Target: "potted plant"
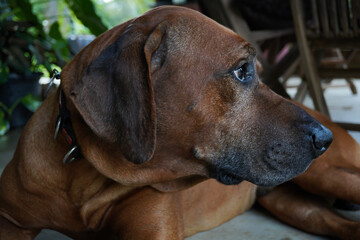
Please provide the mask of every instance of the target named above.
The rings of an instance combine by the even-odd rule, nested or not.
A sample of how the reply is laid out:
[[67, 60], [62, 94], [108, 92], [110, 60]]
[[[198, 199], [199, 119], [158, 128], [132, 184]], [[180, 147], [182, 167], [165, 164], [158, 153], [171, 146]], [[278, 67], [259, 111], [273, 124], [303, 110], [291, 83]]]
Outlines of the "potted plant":
[[[64, 65], [69, 55], [66, 41], [58, 37], [58, 29], [58, 25], [54, 24], [51, 28], [49, 34], [45, 34], [41, 25], [28, 21], [22, 21], [15, 18], [14, 14], [18, 9], [11, 11], [8, 7], [8, 11], [2, 10], [0, 17], [0, 136], [5, 134], [10, 128], [22, 127], [40, 104], [41, 86], [40, 88], [39, 79], [44, 72], [50, 72], [54, 66]], [[49, 37], [51, 35], [55, 36], [59, 39]]]
[[[45, 32], [41, 20], [41, 16], [33, 13], [33, 3], [29, 0], [8, 0], [4, 2], [0, 1], [0, 137], [11, 128], [23, 125], [30, 116], [32, 111], [39, 105], [39, 99], [37, 96], [40, 90], [37, 82], [42, 73], [49, 77], [53, 68], [64, 66], [75, 52], [71, 52], [68, 43], [63, 37], [59, 30], [59, 21], [52, 22], [51, 27], [46, 26], [47, 31]], [[88, 28], [92, 34], [98, 35], [107, 30], [101, 19], [97, 14], [92, 1], [86, 0], [68, 0], [64, 1], [56, 1], [56, 4], [63, 7], [63, 2], [73, 12], [72, 17], [78, 19], [74, 22], [79, 22]], [[11, 86], [24, 83], [26, 84], [25, 91], [20, 91], [21, 87], [17, 86], [13, 87]], [[20, 109], [25, 120], [18, 122]], [[35, 9], [44, 9], [44, 5], [40, 4]]]

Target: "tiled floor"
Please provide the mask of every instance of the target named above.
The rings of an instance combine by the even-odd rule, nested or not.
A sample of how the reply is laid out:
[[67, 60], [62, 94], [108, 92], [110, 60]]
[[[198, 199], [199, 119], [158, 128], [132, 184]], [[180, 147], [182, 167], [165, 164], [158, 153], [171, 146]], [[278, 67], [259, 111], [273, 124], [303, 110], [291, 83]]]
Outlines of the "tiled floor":
[[[243, 215], [239, 216], [217, 228], [210, 231], [197, 234], [187, 239], [190, 240], [209, 240], [214, 239], [219, 240], [252, 239], [301, 240], [310, 240], [324, 239], [297, 230], [282, 223], [276, 220], [257, 206]], [[332, 118], [336, 121], [347, 121], [360, 123], [360, 93], [358, 95], [352, 95], [347, 87], [341, 87], [345, 82], [340, 81], [336, 81], [332, 83], [340, 87], [326, 89], [325, 95], [330, 109]], [[0, 138], [0, 174], [7, 163], [11, 158], [16, 145], [17, 140], [20, 134], [19, 130], [10, 132], [6, 137]], [[44, 230], [35, 240], [68, 240], [70, 239], [58, 233], [48, 230]], [[352, 132], [351, 134], [360, 142], [360, 132]], [[311, 106], [311, 101], [308, 97], [304, 104]], [[360, 91], [360, 81], [356, 83], [359, 93]], [[295, 92], [291, 89], [289, 93], [293, 94]]]

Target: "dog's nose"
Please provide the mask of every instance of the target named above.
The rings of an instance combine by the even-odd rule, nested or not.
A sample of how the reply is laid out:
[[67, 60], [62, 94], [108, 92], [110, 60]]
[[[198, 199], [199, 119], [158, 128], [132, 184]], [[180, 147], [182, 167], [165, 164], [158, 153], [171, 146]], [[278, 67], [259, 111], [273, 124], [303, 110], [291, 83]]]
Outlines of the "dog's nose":
[[332, 142], [333, 140], [333, 136], [331, 131], [322, 125], [320, 125], [320, 128], [316, 128], [314, 131], [312, 136], [313, 142], [314, 147], [318, 155], [319, 155], [326, 151]]

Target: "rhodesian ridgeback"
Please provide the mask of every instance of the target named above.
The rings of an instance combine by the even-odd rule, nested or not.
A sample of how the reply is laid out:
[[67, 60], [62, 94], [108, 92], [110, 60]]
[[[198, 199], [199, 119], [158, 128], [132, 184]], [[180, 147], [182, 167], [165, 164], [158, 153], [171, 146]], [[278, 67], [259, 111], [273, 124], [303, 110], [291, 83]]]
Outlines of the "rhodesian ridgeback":
[[[267, 187], [281, 184], [303, 173], [315, 158], [324, 153], [332, 141], [331, 132], [299, 107], [272, 92], [259, 81], [254, 48], [233, 32], [195, 11], [178, 7], [160, 7], [111, 29], [97, 38], [77, 55], [62, 71], [60, 88], [46, 99], [24, 128], [13, 158], [4, 171], [0, 183], [0, 240], [33, 239], [43, 227], [55, 230], [77, 239], [180, 239], [217, 226], [250, 208], [256, 200], [257, 185]], [[294, 187], [287, 195], [281, 187], [258, 199], [262, 204], [285, 221], [309, 231], [315, 222], [324, 228], [318, 233], [339, 236], [359, 236], [356, 223], [343, 221], [337, 226], [330, 225], [315, 214], [309, 228], [302, 220], [305, 215], [310, 218], [310, 213], [296, 213], [296, 209], [302, 209], [302, 203], [290, 202]], [[322, 169], [320, 162], [312, 172], [294, 181], [305, 189], [318, 193], [317, 185], [312, 183], [313, 178], [319, 178], [318, 168]], [[283, 210], [273, 198], [284, 195], [289, 198], [279, 201], [291, 205], [288, 210]], [[328, 188], [320, 186], [324, 193]], [[330, 194], [333, 188], [328, 186]]]

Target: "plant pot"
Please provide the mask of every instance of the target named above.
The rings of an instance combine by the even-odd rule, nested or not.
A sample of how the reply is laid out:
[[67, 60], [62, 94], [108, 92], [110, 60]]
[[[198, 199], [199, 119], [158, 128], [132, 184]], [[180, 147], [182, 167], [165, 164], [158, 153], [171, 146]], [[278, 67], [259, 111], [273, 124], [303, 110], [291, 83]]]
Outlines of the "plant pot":
[[[26, 75], [20, 75], [12, 73], [9, 76], [8, 81], [0, 86], [0, 101], [6, 105], [7, 107], [11, 107], [16, 101], [29, 94], [32, 94], [38, 97], [41, 93], [41, 88], [39, 82], [39, 80], [42, 74], [40, 73], [33, 73]], [[20, 103], [14, 110], [10, 119], [10, 124], [11, 128], [18, 128], [23, 127], [30, 118], [33, 113], [27, 109]]]

